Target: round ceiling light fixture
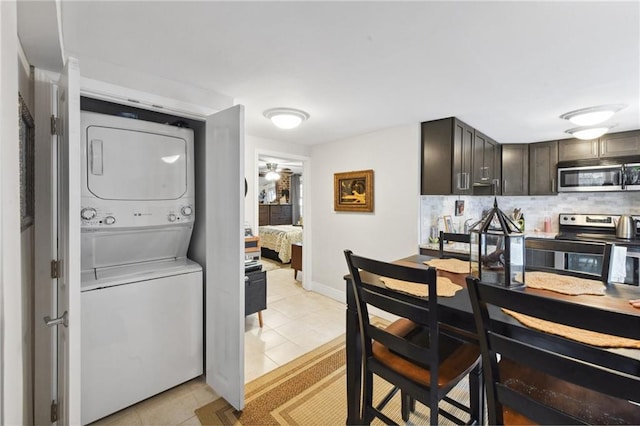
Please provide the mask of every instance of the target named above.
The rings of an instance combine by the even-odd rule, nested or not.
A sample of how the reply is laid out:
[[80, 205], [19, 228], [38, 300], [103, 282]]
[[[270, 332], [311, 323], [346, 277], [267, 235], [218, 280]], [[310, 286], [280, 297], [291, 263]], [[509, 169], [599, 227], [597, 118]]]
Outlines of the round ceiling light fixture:
[[579, 126], [592, 126], [603, 122], [609, 119], [617, 112], [626, 107], [626, 105], [620, 104], [613, 104], [611, 105], [604, 105], [585, 108], [569, 112], [561, 115], [559, 118], [566, 119]]
[[612, 128], [616, 126], [616, 124], [612, 124], [610, 125], [603, 125], [593, 126], [579, 127], [567, 130], [566, 133], [570, 134], [576, 138], [584, 140], [590, 140], [598, 138], [604, 134]]
[[272, 121], [275, 126], [282, 129], [292, 129], [298, 127], [303, 121], [307, 120], [310, 116], [307, 112], [300, 110], [291, 108], [279, 107], [277, 108], [272, 108], [264, 111], [263, 115]]

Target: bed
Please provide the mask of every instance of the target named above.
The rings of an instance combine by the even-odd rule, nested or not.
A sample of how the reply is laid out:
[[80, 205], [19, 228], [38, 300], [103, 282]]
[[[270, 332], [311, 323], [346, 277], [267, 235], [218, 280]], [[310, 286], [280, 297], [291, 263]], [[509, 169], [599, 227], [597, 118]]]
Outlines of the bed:
[[291, 259], [291, 243], [302, 242], [302, 232], [303, 230], [301, 226], [287, 225], [267, 225], [258, 227], [259, 232], [261, 251], [262, 256], [276, 260], [285, 263], [289, 263]]

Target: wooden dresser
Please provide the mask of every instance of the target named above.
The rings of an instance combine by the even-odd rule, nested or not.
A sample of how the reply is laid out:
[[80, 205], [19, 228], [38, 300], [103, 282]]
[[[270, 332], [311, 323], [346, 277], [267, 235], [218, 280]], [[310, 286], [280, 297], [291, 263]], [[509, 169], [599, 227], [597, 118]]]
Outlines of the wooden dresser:
[[292, 225], [292, 204], [259, 204], [259, 226], [268, 225]]

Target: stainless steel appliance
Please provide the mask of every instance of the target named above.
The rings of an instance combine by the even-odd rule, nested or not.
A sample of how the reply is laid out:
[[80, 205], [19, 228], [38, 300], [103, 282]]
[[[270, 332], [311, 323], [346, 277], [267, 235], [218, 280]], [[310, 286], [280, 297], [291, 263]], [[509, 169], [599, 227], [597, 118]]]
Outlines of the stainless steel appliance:
[[636, 191], [640, 190], [640, 163], [616, 164], [581, 165], [581, 166], [564, 163], [564, 166], [561, 162], [558, 166], [558, 192], [613, 191]]
[[[622, 216], [614, 215], [586, 214], [559, 214], [559, 233], [555, 239], [574, 240], [592, 242], [604, 242], [626, 247], [627, 251], [625, 264], [626, 268], [626, 277], [624, 283], [634, 285], [640, 285], [640, 239], [632, 238], [619, 238], [616, 234], [616, 225]], [[599, 260], [587, 255], [567, 254], [560, 261], [564, 262], [563, 269], [574, 270], [582, 270], [599, 267]], [[639, 217], [632, 217], [631, 224], [635, 228], [633, 234], [638, 235]]]
[[635, 239], [637, 236], [637, 222], [632, 216], [628, 215], [621, 215], [615, 223], [616, 227], [616, 237], [623, 239]]

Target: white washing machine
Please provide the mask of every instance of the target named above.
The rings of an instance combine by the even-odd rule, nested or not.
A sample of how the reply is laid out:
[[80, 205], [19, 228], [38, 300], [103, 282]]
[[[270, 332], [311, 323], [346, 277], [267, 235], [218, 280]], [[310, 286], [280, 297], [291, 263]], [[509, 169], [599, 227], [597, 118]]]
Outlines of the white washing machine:
[[82, 320], [81, 346], [82, 424], [89, 423], [198, 376], [203, 373], [203, 292], [202, 267], [186, 257], [194, 222], [193, 130], [173, 126], [83, 111], [81, 115], [82, 135], [82, 205], [81, 214]]

